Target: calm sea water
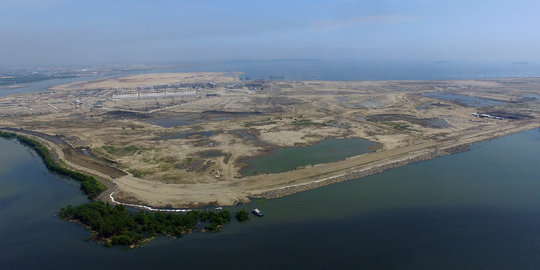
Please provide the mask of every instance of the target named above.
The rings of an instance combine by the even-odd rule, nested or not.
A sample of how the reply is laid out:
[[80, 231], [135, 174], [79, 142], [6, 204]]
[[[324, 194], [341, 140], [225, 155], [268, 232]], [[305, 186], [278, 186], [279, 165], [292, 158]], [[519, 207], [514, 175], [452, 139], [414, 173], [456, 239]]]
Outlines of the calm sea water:
[[0, 97], [5, 96], [17, 94], [29, 93], [40, 92], [45, 91], [51, 87], [57, 85], [69, 83], [77, 81], [91, 80], [112, 77], [116, 77], [111, 75], [112, 76], [89, 76], [72, 78], [56, 79], [45, 80], [36, 82], [29, 83], [25, 83], [16, 88], [10, 88], [7, 86], [0, 86]]
[[441, 80], [464, 79], [484, 79], [502, 77], [513, 77], [540, 76], [540, 65], [536, 63], [521, 64], [505, 63], [481, 63], [447, 62], [441, 63], [425, 61], [402, 61], [387, 61], [342, 59], [340, 60], [234, 60], [217, 62], [195, 63], [176, 70], [181, 71], [242, 71], [246, 73], [242, 76], [252, 79], [260, 79], [283, 78], [283, 80]]
[[75, 183], [49, 173], [40, 160], [33, 152], [13, 141], [0, 140], [0, 248], [0, 263], [2, 269], [80, 269], [111, 268], [126, 269], [319, 269], [340, 268], [369, 269], [536, 269], [540, 263], [540, 128], [474, 145], [470, 151], [414, 164], [360, 179], [333, 185], [274, 200], [255, 201], [250, 204], [229, 208], [233, 211], [258, 207], [266, 212], [264, 219], [251, 216], [251, 221], [246, 224], [233, 223], [219, 234], [196, 233], [180, 239], [159, 238], [141, 249], [105, 248], [96, 243], [84, 241], [90, 234], [79, 225], [61, 221], [55, 216], [59, 208], [69, 204], [77, 205], [86, 201]]
[[[162, 237], [139, 249], [106, 248], [96, 243], [85, 241], [90, 235], [83, 227], [57, 219], [58, 210], [68, 204], [78, 205], [87, 201], [75, 182], [49, 173], [36, 154], [16, 142], [0, 139], [0, 269], [94, 269], [98, 268], [137, 269], [325, 269], [333, 268], [372, 269], [537, 269], [540, 261], [540, 130], [537, 129], [474, 145], [471, 151], [414, 164], [360, 179], [333, 185], [274, 200], [258, 201], [228, 209], [234, 211], [259, 207], [267, 214], [264, 218], [252, 217], [246, 225], [233, 222], [218, 234], [197, 233], [175, 240]], [[457, 63], [435, 64], [372, 64], [353, 61], [230, 61], [222, 63], [195, 64], [168, 71], [246, 71], [245, 76], [256, 79], [283, 75], [285, 80], [411, 80], [487, 78], [515, 76], [540, 76], [539, 65], [465, 65]], [[59, 82], [43, 81], [9, 93], [44, 91], [49, 86], [71, 80]]]
[[536, 63], [519, 64], [503, 63], [430, 62], [422, 61], [411, 62], [364, 60], [302, 60], [287, 59], [283, 60], [236, 60], [184, 63], [178, 64], [174, 63], [165, 68], [157, 68], [119, 72], [111, 75], [48, 80], [39, 82], [24, 84], [24, 87], [11, 89], [6, 86], [0, 87], [0, 97], [13, 94], [44, 91], [51, 86], [79, 80], [87, 80], [116, 77], [134, 74], [168, 72], [244, 72], [242, 77], [252, 79], [311, 80], [445, 80], [468, 79], [484, 79], [506, 77], [535, 77], [540, 76], [540, 64]]

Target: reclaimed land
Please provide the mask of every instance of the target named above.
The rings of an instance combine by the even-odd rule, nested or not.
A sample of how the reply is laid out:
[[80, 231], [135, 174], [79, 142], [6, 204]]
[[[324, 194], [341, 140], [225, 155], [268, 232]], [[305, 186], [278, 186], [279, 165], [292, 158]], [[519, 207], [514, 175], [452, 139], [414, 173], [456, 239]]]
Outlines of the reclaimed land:
[[[53, 158], [76, 171], [97, 177], [109, 190], [97, 196], [97, 200], [126, 204], [148, 209], [201, 207], [208, 205], [224, 206], [247, 202], [253, 197], [275, 198], [338, 182], [361, 177], [408, 164], [466, 150], [472, 144], [526, 130], [540, 127], [540, 101], [537, 94], [540, 84], [540, 78], [507, 78], [483, 80], [428, 81], [243, 81], [237, 75], [198, 72], [194, 73], [145, 74], [119, 78], [80, 82], [56, 86], [44, 93], [15, 95], [0, 98], [0, 124], [5, 130], [38, 137], [47, 146]], [[269, 154], [276, 149], [313, 145], [329, 138], [365, 138], [381, 146], [372, 152], [322, 164], [310, 164], [287, 172], [249, 176], [240, 175], [245, 160]]]

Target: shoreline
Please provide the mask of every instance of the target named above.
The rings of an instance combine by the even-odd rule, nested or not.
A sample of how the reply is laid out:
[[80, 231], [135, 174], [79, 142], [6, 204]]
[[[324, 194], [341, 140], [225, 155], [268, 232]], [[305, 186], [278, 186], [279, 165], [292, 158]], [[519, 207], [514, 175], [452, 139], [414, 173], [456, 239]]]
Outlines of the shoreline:
[[483, 138], [479, 140], [446, 147], [430, 152], [424, 153], [420, 153], [416, 155], [407, 157], [401, 159], [393, 160], [369, 167], [346, 172], [341, 174], [327, 177], [322, 179], [280, 187], [257, 193], [250, 194], [254, 198], [273, 199], [283, 197], [333, 184], [361, 178], [383, 172], [391, 169], [403, 167], [413, 163], [431, 160], [440, 157], [459, 153], [469, 151], [472, 145], [526, 131], [540, 128], [537, 124], [535, 127], [520, 127], [517, 131], [492, 137]]
[[[329, 172], [326, 177], [322, 178], [313, 177], [311, 181], [294, 183], [286, 185], [279, 186], [279, 184], [269, 188], [263, 189], [232, 192], [233, 195], [243, 194], [247, 199], [241, 200], [236, 197], [232, 200], [221, 203], [215, 201], [208, 203], [204, 203], [200, 201], [186, 199], [178, 203], [169, 201], [165, 203], [156, 202], [152, 203], [148, 203], [144, 201], [144, 195], [136, 199], [132, 204], [129, 200], [135, 197], [128, 198], [127, 202], [123, 202], [122, 198], [114, 201], [128, 203], [137, 207], [143, 207], [147, 209], [160, 209], [160, 206], [166, 209], [160, 211], [174, 211], [189, 208], [202, 208], [210, 206], [234, 206], [239, 204], [248, 203], [254, 199], [260, 198], [267, 199], [274, 199], [325, 186], [345, 181], [357, 179], [414, 163], [434, 159], [438, 157], [464, 152], [470, 150], [472, 145], [478, 143], [502, 137], [529, 130], [532, 130], [540, 127], [537, 123], [530, 122], [524, 125], [511, 127], [496, 134], [489, 133], [491, 136], [482, 136], [471, 141], [443, 145], [439, 144], [429, 147], [429, 151], [422, 149], [412, 152], [405, 153], [397, 157], [392, 157], [372, 162], [336, 172]], [[299, 170], [295, 170], [287, 172], [265, 176], [271, 178], [275, 178], [280, 175], [284, 175], [297, 172]], [[238, 184], [249, 181], [249, 177], [238, 179]], [[322, 165], [328, 165], [333, 163], [327, 163]], [[180, 205], [176, 209], [174, 205]], [[308, 170], [311, 168], [307, 168], [303, 170]]]
[[361, 178], [380, 173], [392, 169], [406, 166], [418, 162], [431, 160], [440, 157], [459, 153], [469, 151], [473, 143], [466, 143], [459, 146], [446, 148], [442, 151], [432, 153], [420, 154], [414, 157], [396, 160], [391, 162], [376, 166], [344, 173], [339, 175], [329, 177], [309, 182], [291, 185], [278, 188], [257, 194], [253, 194], [253, 198], [258, 198], [271, 199], [283, 197], [297, 193], [333, 184]]
[[[97, 200], [153, 211], [177, 212], [206, 207], [231, 206], [258, 198], [276, 198], [335, 183], [363, 177], [412, 163], [468, 150], [471, 144], [533, 128], [540, 127], [539, 100], [524, 97], [540, 87], [540, 79], [470, 81], [384, 82], [357, 81], [353, 82], [319, 81], [315, 83], [302, 81], [258, 82], [255, 90], [252, 82], [240, 82], [221, 73], [196, 73], [149, 74], [71, 84], [56, 87], [56, 92], [45, 93], [37, 97], [27, 95], [20, 99], [7, 98], [1, 112], [3, 129], [31, 137], [45, 145], [56, 162], [81, 173], [92, 175], [108, 188]], [[242, 173], [245, 158], [254, 159], [268, 155], [273, 150], [311, 146], [330, 138], [362, 138], [377, 144], [378, 151], [367, 153], [356, 151], [359, 145], [348, 146], [353, 156], [336, 160], [297, 162], [297, 156], [287, 154], [287, 166], [264, 164], [273, 173], [248, 175]], [[492, 107], [493, 115], [502, 115], [498, 120], [476, 117], [483, 109], [423, 96], [427, 92], [454, 92], [465, 97], [506, 100], [505, 104]], [[149, 89], [168, 91], [172, 89], [198, 89], [198, 96], [173, 100], [166, 98], [114, 101], [109, 98], [119, 94], [132, 94], [141, 83]], [[149, 123], [135, 112], [156, 111], [163, 110], [153, 118], [172, 122], [171, 126]], [[213, 118], [203, 112], [212, 112], [250, 116]], [[84, 104], [74, 104], [73, 97], [85, 98]], [[313, 155], [292, 149], [292, 154]], [[204, 155], [209, 151], [224, 153], [219, 155]], [[174, 135], [169, 138], [161, 139], [163, 135]], [[317, 149], [317, 154], [329, 156]]]
[[80, 184], [80, 188], [83, 192], [90, 200], [94, 200], [102, 193], [107, 190], [105, 185], [97, 180], [97, 178], [91, 175], [62, 166], [62, 160], [55, 161], [48, 148], [38, 141], [32, 138], [15, 133], [2, 131], [0, 129], [0, 137], [7, 139], [13, 139], [36, 152], [48, 170], [54, 173], [68, 177], [72, 179]]
[[[242, 203], [250, 202], [254, 198], [274, 199], [321, 187], [350, 180], [358, 179], [392, 169], [406, 166], [413, 163], [430, 160], [443, 156], [468, 151], [473, 144], [498, 138], [521, 132], [528, 130], [532, 130], [540, 127], [537, 123], [531, 122], [518, 126], [513, 126], [496, 134], [488, 133], [493, 136], [487, 136], [484, 134], [474, 134], [481, 136], [470, 141], [456, 144], [452, 143], [445, 145], [442, 143], [436, 144], [426, 149], [420, 149], [416, 151], [407, 152], [395, 157], [389, 157], [382, 160], [378, 160], [346, 169], [327, 173], [334, 174], [326, 177], [308, 181], [272, 187], [267, 189], [260, 190], [244, 191], [244, 195], [249, 199], [241, 201], [237, 198], [230, 202], [224, 203], [217, 201], [210, 203], [204, 203], [195, 199], [188, 202], [184, 201], [179, 208], [174, 205], [180, 205], [172, 202], [159, 204], [146, 203], [142, 197], [137, 198], [137, 202], [131, 202], [122, 198], [114, 198], [115, 193], [123, 191], [118, 186], [114, 179], [104, 179], [113, 185], [105, 185], [109, 188], [99, 195], [98, 200], [105, 201], [109, 201], [115, 204], [156, 212], [170, 212], [185, 213], [197, 209], [219, 209], [220, 206], [232, 206]], [[263, 175], [258, 177], [271, 177], [282, 174], [293, 173], [297, 170], [270, 175]], [[332, 165], [332, 163], [324, 163], [313, 167], [325, 166]], [[239, 179], [239, 182], [246, 181], [249, 177]], [[309, 170], [314, 167], [301, 169], [304, 170]], [[79, 171], [80, 167], [75, 169]], [[309, 179], [317, 178], [316, 176]], [[325, 174], [318, 174], [321, 176]]]

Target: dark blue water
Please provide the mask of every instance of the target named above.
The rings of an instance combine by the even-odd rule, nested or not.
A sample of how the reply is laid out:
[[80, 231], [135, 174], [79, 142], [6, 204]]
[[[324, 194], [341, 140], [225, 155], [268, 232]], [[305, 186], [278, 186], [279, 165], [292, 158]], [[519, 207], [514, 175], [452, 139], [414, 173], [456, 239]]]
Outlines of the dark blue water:
[[221, 233], [213, 234], [196, 233], [177, 240], [159, 238], [140, 249], [105, 248], [95, 243], [84, 241], [90, 235], [77, 224], [60, 221], [55, 215], [59, 208], [69, 203], [77, 205], [86, 201], [74, 183], [50, 174], [36, 156], [26, 148], [12, 141], [0, 140], [0, 248], [0, 264], [2, 269], [84, 269], [109, 268], [127, 269], [341, 269], [345, 268], [364, 269], [536, 269], [540, 261], [540, 128], [474, 145], [470, 151], [414, 164], [360, 179], [333, 185], [274, 200], [256, 201], [246, 205], [229, 208], [233, 211], [260, 207], [267, 215], [263, 218], [252, 217], [246, 225], [234, 222]]

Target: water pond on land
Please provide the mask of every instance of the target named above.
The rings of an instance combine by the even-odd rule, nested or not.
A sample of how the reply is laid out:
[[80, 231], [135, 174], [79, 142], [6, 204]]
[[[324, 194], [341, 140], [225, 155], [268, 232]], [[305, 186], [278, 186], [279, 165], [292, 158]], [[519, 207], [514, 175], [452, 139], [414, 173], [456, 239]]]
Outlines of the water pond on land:
[[209, 150], [201, 153], [201, 156], [204, 158], [218, 157], [222, 156], [226, 156], [227, 154], [222, 152], [218, 150]]
[[239, 172], [243, 176], [247, 176], [265, 173], [278, 173], [293, 170], [298, 167], [302, 166], [319, 164], [343, 160], [350, 157], [370, 152], [375, 148], [377, 144], [368, 140], [360, 138], [334, 139], [329, 138], [311, 146], [295, 147], [273, 150], [268, 155], [252, 158], [247, 158], [240, 161], [248, 165]]
[[214, 131], [201, 131], [199, 132], [182, 132], [169, 135], [167, 135], [159, 137], [160, 140], [181, 139], [197, 138], [202, 137], [210, 137], [216, 134], [215, 133]]
[[525, 94], [527, 95], [522, 95], [523, 98], [532, 99], [536, 99], [536, 100], [540, 99], [540, 95], [536, 94]]
[[365, 102], [358, 103], [356, 107], [357, 108], [377, 108], [385, 105], [386, 104], [382, 102], [370, 101], [363, 101]]
[[204, 119], [199, 116], [201, 115], [190, 114], [181, 115], [168, 117], [158, 118], [154, 118], [146, 120], [148, 123], [156, 125], [167, 128], [179, 126], [184, 126], [196, 124], [201, 123], [208, 121], [220, 121], [232, 119], [232, 117], [222, 116], [209, 117]]
[[181, 113], [174, 115], [164, 115], [156, 116], [150, 119], [147, 119], [146, 122], [163, 127], [167, 128], [179, 126], [183, 126], [190, 125], [207, 122], [221, 121], [233, 119], [240, 117], [245, 117], [255, 115], [259, 115], [261, 112], [233, 112], [211, 111], [206, 111], [201, 113]]
[[493, 100], [489, 99], [482, 98], [470, 96], [462, 95], [451, 93], [429, 92], [427, 93], [422, 93], [422, 96], [448, 101], [451, 101], [464, 106], [471, 107], [480, 107], [493, 106], [502, 104], [502, 101]]

